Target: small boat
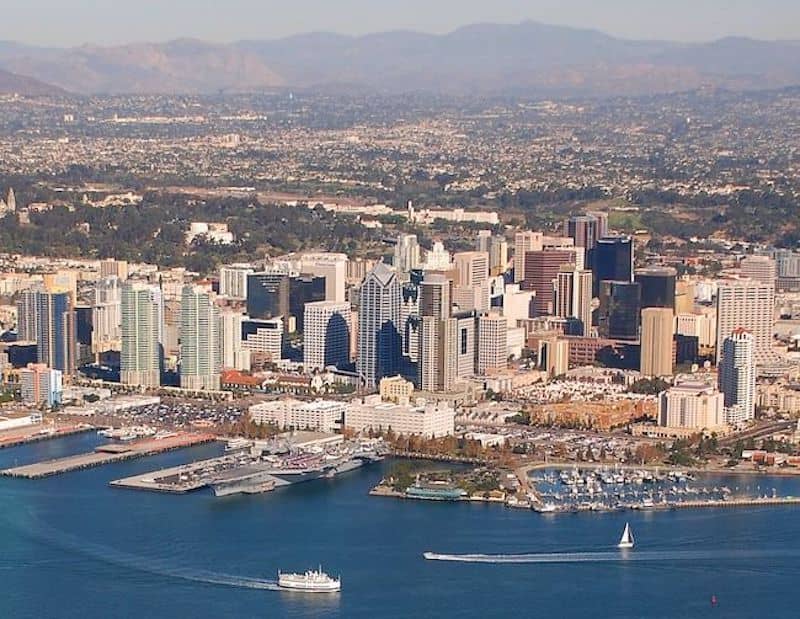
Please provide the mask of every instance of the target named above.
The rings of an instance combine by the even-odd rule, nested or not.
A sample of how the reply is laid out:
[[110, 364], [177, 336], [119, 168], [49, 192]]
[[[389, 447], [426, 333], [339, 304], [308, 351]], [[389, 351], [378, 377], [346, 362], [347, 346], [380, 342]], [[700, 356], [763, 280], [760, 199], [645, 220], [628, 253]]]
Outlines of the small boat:
[[278, 572], [278, 586], [282, 589], [313, 593], [328, 593], [339, 592], [341, 589], [341, 578], [334, 579], [326, 574], [321, 567], [317, 570], [309, 570], [302, 574]]
[[621, 549], [629, 549], [634, 547], [635, 541], [632, 532], [628, 523], [626, 523], [623, 533], [621, 537], [620, 541], [617, 546]]

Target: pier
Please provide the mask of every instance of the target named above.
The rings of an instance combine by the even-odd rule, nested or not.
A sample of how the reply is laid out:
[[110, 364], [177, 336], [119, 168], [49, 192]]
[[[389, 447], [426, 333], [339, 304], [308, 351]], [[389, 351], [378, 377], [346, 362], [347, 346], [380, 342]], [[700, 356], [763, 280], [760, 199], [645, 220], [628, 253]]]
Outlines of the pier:
[[209, 473], [223, 470], [234, 460], [230, 455], [200, 461], [111, 481], [109, 485], [113, 487], [166, 493], [183, 494], [204, 488], [214, 481]]
[[37, 479], [129, 460], [194, 446], [215, 441], [217, 436], [210, 434], [184, 433], [179, 435], [158, 439], [148, 439], [124, 444], [112, 444], [100, 446], [92, 452], [11, 468], [0, 471], [3, 476], [30, 479]]
[[49, 440], [56, 439], [89, 432], [98, 429], [93, 425], [82, 425], [73, 426], [32, 426], [23, 429], [23, 433], [6, 433], [0, 434], [0, 449], [8, 448]]

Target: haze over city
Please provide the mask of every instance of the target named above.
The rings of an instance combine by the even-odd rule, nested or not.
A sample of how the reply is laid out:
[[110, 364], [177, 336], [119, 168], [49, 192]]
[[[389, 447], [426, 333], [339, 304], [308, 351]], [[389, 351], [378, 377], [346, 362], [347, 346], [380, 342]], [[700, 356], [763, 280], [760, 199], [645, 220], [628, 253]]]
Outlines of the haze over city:
[[274, 39], [302, 33], [321, 31], [355, 35], [396, 30], [408, 30], [442, 34], [472, 23], [515, 23], [530, 20], [551, 24], [599, 30], [621, 38], [702, 42], [730, 36], [742, 36], [768, 40], [800, 38], [800, 7], [790, 0], [764, 0], [757, 3], [746, 0], [675, 0], [669, 3], [656, 0], [615, 0], [609, 3], [590, 0], [438, 0], [434, 2], [411, 0], [401, 3], [375, 2], [371, 0], [304, 0], [289, 4], [275, 0], [230, 0], [223, 4], [209, 0], [138, 1], [104, 0], [95, 3], [87, 0], [31, 0], [27, 2], [14, 2], [3, 8], [4, 39], [46, 46], [71, 46], [85, 44], [114, 45], [137, 42], [159, 42], [179, 38], [195, 38], [216, 42], [229, 42], [245, 39]]
[[308, 617], [323, 619], [528, 617], [796, 617], [800, 548], [800, 9], [796, 2], [739, 0], [330, 2], [28, 0], [0, 10], [0, 574], [0, 618], [104, 619], [108, 614], [151, 618]]

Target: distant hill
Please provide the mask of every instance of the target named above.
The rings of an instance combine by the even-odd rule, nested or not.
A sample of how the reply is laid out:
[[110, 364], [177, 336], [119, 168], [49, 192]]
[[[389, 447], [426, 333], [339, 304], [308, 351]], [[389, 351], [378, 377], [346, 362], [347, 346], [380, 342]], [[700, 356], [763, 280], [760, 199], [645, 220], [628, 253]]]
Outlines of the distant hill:
[[190, 40], [108, 47], [86, 46], [67, 49], [38, 48], [0, 41], [0, 67], [80, 93], [206, 93], [291, 88], [353, 88], [392, 92], [428, 90], [456, 94], [479, 93], [491, 94], [576, 95], [649, 94], [711, 86], [739, 89], [765, 89], [800, 84], [800, 43], [728, 38], [706, 44], [682, 44], [665, 41], [634, 41], [615, 38], [596, 31], [524, 22], [516, 25], [476, 24], [440, 36], [407, 31], [393, 31], [355, 37], [324, 33], [310, 33], [277, 40], [237, 42], [223, 46]]
[[0, 69], [0, 94], [17, 94], [27, 96], [34, 96], [64, 94], [62, 89], [29, 77], [13, 73]]

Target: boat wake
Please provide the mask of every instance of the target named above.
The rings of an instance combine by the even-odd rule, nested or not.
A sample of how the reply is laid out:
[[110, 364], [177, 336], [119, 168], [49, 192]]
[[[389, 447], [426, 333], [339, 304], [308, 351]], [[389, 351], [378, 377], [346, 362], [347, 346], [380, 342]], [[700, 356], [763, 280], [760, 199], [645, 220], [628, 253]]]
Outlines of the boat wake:
[[567, 563], [648, 562], [724, 560], [745, 560], [775, 558], [800, 558], [800, 550], [742, 550], [694, 551], [646, 550], [640, 551], [549, 553], [521, 554], [444, 554], [429, 552], [422, 553], [425, 559], [435, 561], [501, 564], [526, 564]]
[[253, 578], [177, 566], [164, 559], [137, 556], [104, 546], [85, 541], [50, 526], [34, 518], [30, 518], [24, 530], [30, 537], [56, 546], [68, 551], [77, 553], [106, 563], [155, 575], [185, 580], [200, 583], [251, 589], [276, 591], [280, 590], [277, 581]]

